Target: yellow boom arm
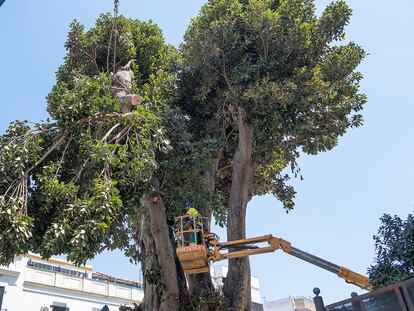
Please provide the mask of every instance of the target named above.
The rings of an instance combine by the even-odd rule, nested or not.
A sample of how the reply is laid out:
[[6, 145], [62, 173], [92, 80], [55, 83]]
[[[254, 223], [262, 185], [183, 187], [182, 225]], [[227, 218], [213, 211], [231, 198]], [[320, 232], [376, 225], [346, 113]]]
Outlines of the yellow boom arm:
[[[341, 278], [345, 279], [346, 282], [354, 284], [365, 289], [370, 290], [369, 280], [367, 277], [313, 255], [291, 246], [291, 242], [269, 235], [252, 238], [221, 243], [217, 240], [215, 234], [208, 234], [206, 237], [209, 245], [213, 251], [207, 260], [216, 261], [239, 258], [253, 255], [273, 252], [279, 249], [281, 249], [288, 254], [310, 263], [335, 274]], [[268, 245], [261, 247], [254, 244], [265, 243]]]

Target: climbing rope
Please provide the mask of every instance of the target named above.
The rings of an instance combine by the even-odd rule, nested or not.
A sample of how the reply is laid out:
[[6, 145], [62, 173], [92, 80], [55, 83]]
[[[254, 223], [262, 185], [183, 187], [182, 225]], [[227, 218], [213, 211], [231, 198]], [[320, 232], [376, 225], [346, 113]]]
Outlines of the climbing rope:
[[113, 23], [111, 31], [108, 45], [107, 60], [107, 71], [109, 71], [110, 50], [111, 48], [112, 43], [112, 39], [114, 39], [114, 44], [113, 61], [113, 65], [112, 69], [115, 74], [116, 70], [116, 64], [117, 44], [117, 21], [119, 6], [119, 0], [114, 0], [114, 8]]

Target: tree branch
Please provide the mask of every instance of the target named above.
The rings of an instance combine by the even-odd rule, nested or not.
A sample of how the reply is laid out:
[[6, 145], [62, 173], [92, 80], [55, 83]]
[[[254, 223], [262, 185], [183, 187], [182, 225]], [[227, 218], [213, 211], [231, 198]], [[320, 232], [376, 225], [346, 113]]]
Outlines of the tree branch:
[[24, 178], [27, 178], [28, 174], [35, 168], [45, 160], [54, 150], [62, 144], [67, 137], [69, 133], [68, 131], [67, 131], [63, 133], [59, 138], [52, 146], [49, 150], [45, 152], [38, 161], [31, 167], [26, 170], [24, 174]]
[[[36, 163], [24, 171], [22, 178], [16, 180], [12, 182], [6, 191], [4, 195], [5, 197], [13, 187], [17, 185], [18, 186], [13, 192], [12, 196], [16, 195], [16, 190], [19, 194], [21, 191], [21, 182], [27, 182], [28, 175], [34, 169], [39, 165], [55, 150], [65, 141], [69, 134], [71, 129], [92, 122], [94, 122], [108, 118], [116, 117], [124, 118], [135, 113], [130, 112], [128, 113], [99, 113], [89, 117], [79, 120], [62, 134], [58, 138], [55, 142], [36, 162]], [[75, 177], [78, 178], [83, 169], [83, 166]], [[124, 128], [128, 130], [133, 126], [129, 125]], [[118, 126], [114, 126], [110, 131], [115, 129]], [[68, 146], [68, 144], [64, 151], [64, 155]], [[125, 133], [120, 137], [122, 138]], [[27, 184], [26, 186], [26, 192], [27, 190]]]
[[120, 123], [119, 122], [115, 124], [105, 135], [101, 140], [101, 142], [106, 142], [107, 139], [115, 129], [119, 126], [120, 126]]
[[[61, 160], [62, 163], [63, 161], [65, 156], [70, 143], [71, 143], [72, 139], [72, 136], [71, 136], [67, 143], [62, 155]], [[59, 167], [56, 171], [55, 176], [56, 178], [57, 176], [60, 168]]]

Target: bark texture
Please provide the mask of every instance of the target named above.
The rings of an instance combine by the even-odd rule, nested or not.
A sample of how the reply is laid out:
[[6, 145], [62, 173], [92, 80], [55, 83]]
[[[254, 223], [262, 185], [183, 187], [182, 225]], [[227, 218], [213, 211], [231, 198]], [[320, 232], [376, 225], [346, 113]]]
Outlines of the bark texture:
[[[144, 278], [144, 299], [140, 306], [140, 311], [160, 310], [161, 299], [157, 294], [156, 284], [151, 284], [145, 276]], [[144, 253], [144, 258], [141, 263], [144, 274], [148, 272], [153, 263], [151, 261], [155, 259], [152, 257], [156, 253], [155, 242], [151, 235], [147, 235], [141, 239], [141, 251], [143, 255]], [[144, 226], [147, 219], [143, 218], [143, 224]]]
[[[145, 254], [143, 265], [144, 271], [148, 272], [150, 268], [154, 266], [154, 260], [157, 260], [160, 268], [160, 281], [163, 285], [163, 289], [160, 293], [159, 286], [149, 283], [145, 276], [145, 294], [141, 309], [145, 311], [178, 311], [180, 303], [180, 295], [179, 276], [183, 277], [177, 273], [176, 256], [170, 238], [170, 232], [167, 222], [164, 203], [160, 194], [158, 187], [158, 182], [154, 180], [154, 188], [145, 201], [147, 209], [150, 227], [150, 234], [145, 234], [142, 240]], [[142, 221], [146, 222], [145, 217]]]
[[[251, 198], [251, 189], [255, 167], [252, 156], [253, 130], [244, 120], [245, 113], [243, 109], [239, 107], [237, 124], [238, 132], [238, 146], [233, 158], [232, 181], [228, 204], [228, 214], [227, 235], [229, 241], [246, 238], [246, 228], [245, 223], [247, 204]], [[226, 300], [227, 310], [231, 310], [244, 311], [251, 310], [250, 269], [249, 258], [244, 258], [229, 260], [229, 269], [224, 284], [223, 292]]]

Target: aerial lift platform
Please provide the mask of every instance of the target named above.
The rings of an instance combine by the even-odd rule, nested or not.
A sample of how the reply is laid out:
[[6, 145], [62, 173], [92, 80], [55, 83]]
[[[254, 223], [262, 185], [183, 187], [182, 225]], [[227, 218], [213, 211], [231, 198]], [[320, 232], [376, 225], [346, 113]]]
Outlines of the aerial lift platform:
[[[198, 216], [184, 215], [176, 219], [176, 236], [178, 244], [176, 252], [186, 274], [196, 274], [210, 271], [210, 262], [215, 262], [223, 260], [240, 258], [254, 255], [274, 252], [280, 249], [286, 253], [300, 259], [333, 273], [348, 282], [367, 290], [371, 290], [369, 279], [365, 276], [301, 250], [292, 246], [290, 242], [280, 238], [269, 235], [225, 242], [219, 242], [219, 238], [216, 234], [209, 232], [209, 218]], [[264, 247], [261, 243], [265, 243]]]

